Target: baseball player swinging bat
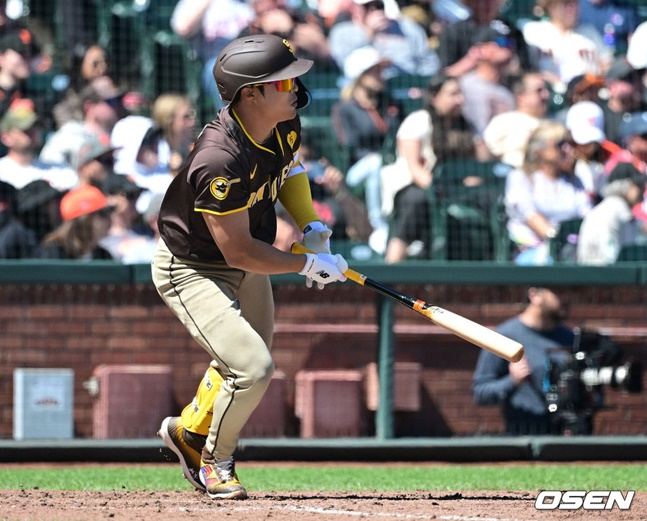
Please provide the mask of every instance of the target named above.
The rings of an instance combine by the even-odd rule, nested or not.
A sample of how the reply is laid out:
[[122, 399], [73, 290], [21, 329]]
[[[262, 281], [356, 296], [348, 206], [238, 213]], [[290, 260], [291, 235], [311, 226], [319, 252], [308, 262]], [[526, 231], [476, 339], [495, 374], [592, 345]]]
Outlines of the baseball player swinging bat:
[[[358, 284], [368, 287], [380, 294], [388, 297], [412, 309], [432, 322], [460, 337], [510, 362], [518, 362], [523, 356], [524, 350], [521, 344], [490, 329], [466, 318], [444, 309], [406, 295], [392, 288], [375, 281], [356, 271], [349, 269], [343, 274]], [[291, 248], [292, 253], [313, 253], [301, 244], [294, 242]]]

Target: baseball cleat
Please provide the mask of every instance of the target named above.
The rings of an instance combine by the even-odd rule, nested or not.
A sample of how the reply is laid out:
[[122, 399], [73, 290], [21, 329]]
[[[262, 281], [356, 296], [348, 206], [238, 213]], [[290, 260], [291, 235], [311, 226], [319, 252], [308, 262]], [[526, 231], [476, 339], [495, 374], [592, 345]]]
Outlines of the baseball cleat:
[[195, 449], [188, 444], [183, 436], [184, 430], [181, 417], [166, 417], [163, 422], [160, 429], [157, 434], [161, 437], [167, 447], [173, 451], [178, 456], [182, 469], [184, 477], [197, 489], [204, 492], [205, 488], [200, 479], [201, 457], [201, 452]]
[[202, 463], [202, 467], [200, 471], [200, 478], [206, 489], [207, 494], [212, 498], [217, 499], [235, 499], [242, 500], [248, 497], [246, 489], [239, 483], [235, 470], [235, 466], [233, 458], [230, 458], [211, 464]]

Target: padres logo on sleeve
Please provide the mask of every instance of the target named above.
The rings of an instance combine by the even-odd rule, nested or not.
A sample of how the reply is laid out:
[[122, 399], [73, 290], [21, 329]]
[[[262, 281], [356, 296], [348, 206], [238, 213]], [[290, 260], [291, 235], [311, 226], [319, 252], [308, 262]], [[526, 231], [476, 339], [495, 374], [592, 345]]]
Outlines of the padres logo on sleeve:
[[223, 177], [218, 177], [211, 181], [210, 188], [210, 192], [216, 199], [220, 200], [224, 200], [227, 196], [233, 184], [240, 182], [239, 178], [231, 180]]

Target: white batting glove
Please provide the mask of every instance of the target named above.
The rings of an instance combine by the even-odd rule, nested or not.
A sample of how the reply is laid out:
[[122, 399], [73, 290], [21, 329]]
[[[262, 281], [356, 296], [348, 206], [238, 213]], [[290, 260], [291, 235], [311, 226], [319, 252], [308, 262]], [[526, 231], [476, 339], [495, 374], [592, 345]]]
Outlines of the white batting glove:
[[[304, 227], [304, 235], [301, 244], [310, 250], [316, 253], [324, 253], [331, 254], [330, 247], [330, 238], [333, 232], [327, 226], [319, 221], [313, 221]], [[310, 278], [306, 278], [306, 287], [311, 288], [313, 285], [313, 280]], [[323, 289], [324, 285], [322, 284], [318, 284], [318, 289]]]
[[311, 279], [318, 284], [319, 287], [322, 287], [329, 283], [338, 281], [342, 282], [346, 280], [344, 272], [348, 270], [348, 265], [345, 259], [339, 254], [334, 255], [323, 253], [316, 254], [306, 253], [307, 259], [303, 269], [298, 273]]

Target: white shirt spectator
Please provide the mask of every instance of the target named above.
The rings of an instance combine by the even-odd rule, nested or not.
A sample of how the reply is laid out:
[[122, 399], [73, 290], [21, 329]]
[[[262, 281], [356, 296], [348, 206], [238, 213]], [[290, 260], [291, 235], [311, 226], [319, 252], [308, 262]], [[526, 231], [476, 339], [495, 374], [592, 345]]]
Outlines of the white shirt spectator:
[[563, 33], [548, 20], [528, 22], [523, 28], [523, 35], [526, 43], [539, 51], [538, 66], [541, 71], [556, 74], [565, 85], [575, 76], [586, 73], [603, 74], [612, 59], [612, 55], [598, 33], [593, 27], [584, 25]]
[[20, 189], [34, 180], [46, 180], [51, 186], [60, 191], [68, 190], [76, 186], [78, 182], [78, 174], [72, 169], [63, 165], [54, 165], [46, 164], [38, 160], [26, 165], [21, 164], [6, 155], [5, 157], [0, 158], [0, 180], [13, 185], [16, 189]]
[[630, 65], [635, 69], [642, 69], [647, 68], [647, 20], [639, 25], [629, 41], [629, 43], [626, 58]]
[[[424, 109], [412, 112], [403, 121], [397, 131], [396, 140], [410, 140], [419, 141], [421, 145], [421, 155], [430, 171], [437, 161], [432, 145], [432, 124], [429, 112]], [[406, 161], [403, 157], [398, 156], [393, 164], [381, 168], [382, 215], [389, 215], [393, 212], [395, 193], [412, 183], [412, 179], [410, 171]]]
[[579, 231], [577, 250], [577, 260], [578, 264], [595, 265], [607, 265], [615, 262], [623, 245], [635, 243], [639, 233], [639, 227], [633, 218], [632, 211], [624, 198], [616, 196], [606, 198], [595, 206], [583, 221]]
[[538, 171], [529, 176], [522, 169], [515, 169], [508, 174], [506, 182], [505, 199], [506, 211], [509, 219], [507, 224], [510, 237], [517, 244], [529, 247], [536, 247], [543, 241], [526, 223], [529, 217], [536, 213], [541, 213], [556, 229], [560, 222], [575, 218], [583, 218], [590, 210], [592, 206], [590, 198], [579, 179], [575, 176], [568, 176], [562, 175], [556, 179], [549, 178], [543, 172]]
[[[136, 185], [146, 190], [140, 197], [137, 204], [137, 209], [141, 214], [148, 205], [150, 197], [156, 193], [164, 193], [168, 187], [173, 178], [168, 166], [160, 161], [159, 154], [159, 143], [160, 133], [152, 119], [144, 116], [131, 115], [118, 121], [111, 134], [111, 145], [119, 149], [115, 153], [115, 162], [114, 173], [130, 176]], [[155, 141], [147, 143], [152, 133], [157, 136]], [[143, 147], [147, 150], [144, 156], [140, 153]]]

